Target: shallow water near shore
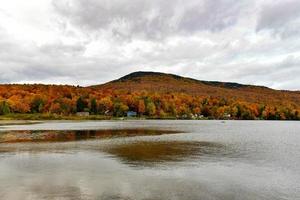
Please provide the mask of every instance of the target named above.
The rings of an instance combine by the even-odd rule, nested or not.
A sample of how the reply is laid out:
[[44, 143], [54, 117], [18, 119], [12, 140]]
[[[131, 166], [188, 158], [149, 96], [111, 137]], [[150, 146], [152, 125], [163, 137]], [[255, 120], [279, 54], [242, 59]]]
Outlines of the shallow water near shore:
[[135, 121], [54, 121], [26, 124], [8, 124], [0, 126], [0, 170], [0, 199], [94, 199], [185, 199], [232, 200], [236, 199], [251, 200], [255, 199], [290, 200], [300, 199], [300, 123], [288, 121], [180, 121], [154, 120], [148, 121], [139, 120]]

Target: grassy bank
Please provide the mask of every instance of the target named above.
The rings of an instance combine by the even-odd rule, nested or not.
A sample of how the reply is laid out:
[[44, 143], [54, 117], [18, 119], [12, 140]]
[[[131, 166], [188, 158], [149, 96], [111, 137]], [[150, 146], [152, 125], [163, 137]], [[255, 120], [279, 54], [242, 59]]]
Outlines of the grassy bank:
[[143, 120], [147, 119], [152, 120], [158, 119], [165, 120], [176, 120], [177, 118], [173, 116], [157, 117], [152, 116], [152, 117], [145, 116], [139, 117], [117, 117], [101, 115], [80, 116], [74, 115], [67, 115], [47, 114], [42, 114], [38, 113], [34, 114], [14, 114], [10, 113], [12, 114], [0, 115], [0, 120], [4, 121], [5, 120]]
[[38, 113], [34, 114], [14, 114], [10, 113], [12, 114], [0, 115], [0, 120], [119, 120], [136, 119], [134, 120], [141, 119], [176, 119], [176, 117], [171, 117], [173, 116], [161, 118], [155, 117], [145, 117], [147, 116], [139, 117], [117, 117], [101, 115], [80, 116], [74, 115], [67, 115], [47, 114], [42, 114]]
[[48, 114], [9, 114], [5, 115], [0, 115], [0, 120], [109, 120], [113, 118], [109, 116], [96, 115], [84, 116], [70, 115], [66, 115]]

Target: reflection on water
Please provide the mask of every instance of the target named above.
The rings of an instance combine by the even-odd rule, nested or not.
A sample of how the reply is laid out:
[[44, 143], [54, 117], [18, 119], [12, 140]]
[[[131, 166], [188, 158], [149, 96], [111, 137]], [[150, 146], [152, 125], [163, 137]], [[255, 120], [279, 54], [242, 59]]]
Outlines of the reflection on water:
[[29, 125], [43, 123], [39, 121], [35, 121], [21, 120], [0, 120], [0, 128], [2, 128], [2, 126], [6, 126], [19, 125]]
[[156, 135], [169, 134], [178, 133], [178, 131], [167, 130], [145, 129], [111, 129], [113, 130], [107, 129], [109, 130], [71, 130], [57, 131], [59, 130], [51, 131], [52, 130], [46, 131], [45, 130], [39, 131], [41, 130], [12, 131], [0, 132], [0, 143], [28, 142], [49, 142], [62, 141], [60, 142], [69, 141], [83, 140], [92, 139], [99, 139], [103, 138], [122, 137], [135, 136], [152, 135]]
[[[238, 200], [251, 200], [255, 199], [272, 200], [293, 200], [300, 199], [300, 153], [300, 122], [226, 121], [224, 124], [219, 121], [152, 121], [112, 122], [48, 122], [36, 125], [1, 127], [0, 132], [0, 199], [11, 200], [21, 200], [60, 199], [65, 200], [76, 199], [81, 200], [92, 199], [106, 200], [110, 199], [135, 200]], [[53, 131], [55, 126], [60, 130], [65, 126], [65, 131]], [[178, 132], [169, 130], [180, 130], [178, 134], [168, 134]], [[39, 131], [51, 128], [52, 131]], [[89, 131], [74, 131], [84, 129]]]
[[143, 165], [141, 166], [153, 165], [165, 162], [178, 162], [183, 161], [201, 156], [212, 156], [214, 157], [219, 156], [223, 156], [232, 152], [228, 151], [224, 145], [212, 142], [190, 141], [165, 141], [156, 140], [152, 141], [135, 141], [135, 142], [116, 145], [112, 145], [102, 150], [122, 160], [124, 163], [132, 165]]

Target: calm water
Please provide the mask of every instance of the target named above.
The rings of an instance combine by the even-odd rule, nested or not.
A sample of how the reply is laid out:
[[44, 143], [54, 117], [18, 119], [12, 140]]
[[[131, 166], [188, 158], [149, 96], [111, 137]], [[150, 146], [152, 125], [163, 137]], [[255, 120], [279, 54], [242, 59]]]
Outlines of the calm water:
[[[0, 199], [10, 200], [27, 199], [119, 199], [132, 200], [141, 199], [154, 200], [158, 199], [219, 200], [255, 200], [259, 199], [268, 200], [293, 200], [300, 199], [300, 122], [244, 121], [95, 121], [76, 122], [67, 121], [55, 121], [35, 124], [6, 125], [0, 126]], [[12, 143], [3, 143], [8, 141]]]

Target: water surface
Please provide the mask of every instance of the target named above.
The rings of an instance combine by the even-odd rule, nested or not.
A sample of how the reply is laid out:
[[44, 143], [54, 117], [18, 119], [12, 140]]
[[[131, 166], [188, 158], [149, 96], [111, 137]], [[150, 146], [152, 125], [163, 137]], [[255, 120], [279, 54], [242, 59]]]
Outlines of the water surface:
[[[219, 121], [156, 121], [53, 121], [34, 124], [7, 124], [0, 127], [0, 170], [0, 199], [130, 199], [222, 199], [229, 200], [240, 199], [244, 200], [263, 199], [277, 200], [282, 199], [300, 199], [300, 122], [250, 121], [227, 121], [223, 123]], [[17, 138], [24, 138], [21, 140], [12, 140]], [[9, 138], [11, 143], [6, 143]]]

